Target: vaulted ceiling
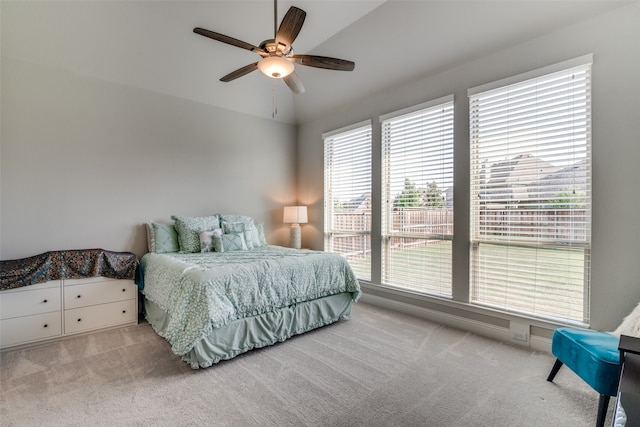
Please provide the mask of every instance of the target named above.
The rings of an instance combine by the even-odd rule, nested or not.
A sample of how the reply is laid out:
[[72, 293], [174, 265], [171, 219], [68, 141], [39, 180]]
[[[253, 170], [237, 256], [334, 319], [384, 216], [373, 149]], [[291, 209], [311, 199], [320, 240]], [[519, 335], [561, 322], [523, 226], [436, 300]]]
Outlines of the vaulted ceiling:
[[572, 1], [512, 0], [506, 1], [412, 0], [365, 1], [303, 0], [278, 2], [278, 23], [292, 4], [307, 12], [305, 23], [294, 44], [295, 52], [335, 57], [355, 61], [354, 72], [332, 71], [300, 66], [295, 68], [306, 89], [305, 94], [293, 95], [282, 81], [274, 81], [256, 71], [229, 83], [219, 82], [221, 76], [259, 59], [256, 54], [194, 34], [193, 27], [203, 27], [256, 45], [274, 35], [274, 9], [272, 1], [4, 1], [0, 3], [2, 56], [120, 84], [157, 92], [223, 108], [271, 119], [274, 98], [278, 109], [277, 120], [289, 123], [301, 123], [327, 113], [337, 106], [360, 100], [375, 92], [446, 69], [628, 3], [621, 1]]

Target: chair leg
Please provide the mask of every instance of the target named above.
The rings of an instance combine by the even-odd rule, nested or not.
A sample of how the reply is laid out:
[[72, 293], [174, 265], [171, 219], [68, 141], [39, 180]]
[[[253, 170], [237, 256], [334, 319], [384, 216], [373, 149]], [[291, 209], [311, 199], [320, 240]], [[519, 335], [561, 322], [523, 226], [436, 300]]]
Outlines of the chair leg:
[[596, 427], [603, 427], [604, 425], [606, 415], [610, 398], [611, 397], [606, 395], [600, 394], [597, 417]]
[[555, 363], [547, 379], [547, 381], [548, 381], [552, 382], [554, 378], [563, 364], [559, 359], [556, 359]]

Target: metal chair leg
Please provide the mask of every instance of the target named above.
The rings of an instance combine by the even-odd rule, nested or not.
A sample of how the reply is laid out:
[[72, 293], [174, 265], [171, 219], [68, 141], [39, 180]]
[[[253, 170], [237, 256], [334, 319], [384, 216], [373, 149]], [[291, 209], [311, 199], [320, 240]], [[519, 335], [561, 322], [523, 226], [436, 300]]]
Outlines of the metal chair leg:
[[547, 381], [548, 381], [552, 382], [554, 378], [563, 364], [559, 359], [556, 359], [555, 363], [547, 379]]

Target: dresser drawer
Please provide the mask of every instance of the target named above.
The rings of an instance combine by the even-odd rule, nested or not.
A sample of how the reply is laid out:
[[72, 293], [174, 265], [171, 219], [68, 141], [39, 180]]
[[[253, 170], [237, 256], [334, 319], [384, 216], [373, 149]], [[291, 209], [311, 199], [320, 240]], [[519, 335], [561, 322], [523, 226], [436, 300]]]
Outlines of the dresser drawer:
[[25, 316], [44, 313], [61, 310], [61, 299], [60, 282], [49, 282], [45, 284], [33, 285], [18, 289], [0, 292], [0, 319], [7, 319], [21, 316]]
[[0, 321], [0, 347], [4, 347], [53, 337], [60, 336], [62, 332], [61, 311], [13, 318]]
[[[97, 278], [103, 280], [93, 280], [88, 282], [77, 280], [73, 281], [65, 280], [64, 291], [64, 297], [65, 309], [71, 309], [112, 302], [132, 299], [136, 299], [137, 288], [132, 280], [123, 280], [107, 279]], [[75, 284], [69, 284], [70, 282]]]
[[65, 334], [71, 334], [110, 326], [137, 322], [137, 308], [135, 299], [130, 299], [106, 304], [102, 304], [79, 308], [65, 310], [64, 315], [64, 326]]

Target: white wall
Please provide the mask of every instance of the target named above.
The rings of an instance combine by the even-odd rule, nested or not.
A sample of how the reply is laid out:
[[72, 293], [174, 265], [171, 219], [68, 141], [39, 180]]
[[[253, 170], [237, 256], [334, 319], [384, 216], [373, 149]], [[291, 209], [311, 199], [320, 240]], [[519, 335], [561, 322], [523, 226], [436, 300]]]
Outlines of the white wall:
[[108, 250], [131, 251], [139, 255], [146, 253], [146, 238], [143, 223], [149, 220], [169, 220], [171, 215], [205, 215], [219, 212], [245, 214], [264, 221], [269, 243], [286, 244], [289, 230], [281, 223], [282, 205], [295, 202], [296, 127], [145, 90], [109, 82], [3, 56], [1, 74], [0, 219], [0, 259], [22, 258], [50, 250], [100, 247]]
[[[455, 97], [455, 229], [453, 263], [454, 300], [464, 303], [468, 299], [469, 193], [469, 150], [467, 89], [476, 86], [589, 53], [594, 53], [593, 78], [593, 188], [591, 326], [597, 329], [612, 330], [640, 299], [640, 256], [637, 247], [640, 237], [640, 228], [637, 218], [640, 207], [640, 192], [636, 184], [640, 181], [638, 162], [640, 158], [640, 87], [637, 80], [640, 75], [640, 3], [636, 2], [576, 25], [540, 37], [432, 76], [427, 76], [344, 107], [330, 115], [303, 124], [299, 130], [299, 201], [310, 205], [310, 224], [303, 227], [304, 245], [320, 249], [323, 244], [323, 147], [321, 134], [369, 118], [374, 124], [373, 142], [374, 148], [373, 168], [375, 177], [380, 171], [380, 133], [377, 125], [379, 115], [453, 93]], [[380, 204], [379, 180], [374, 180], [374, 211]], [[375, 235], [372, 244], [375, 253], [381, 243]], [[446, 311], [451, 307], [444, 304], [439, 309]], [[373, 217], [374, 227], [380, 217]]]

